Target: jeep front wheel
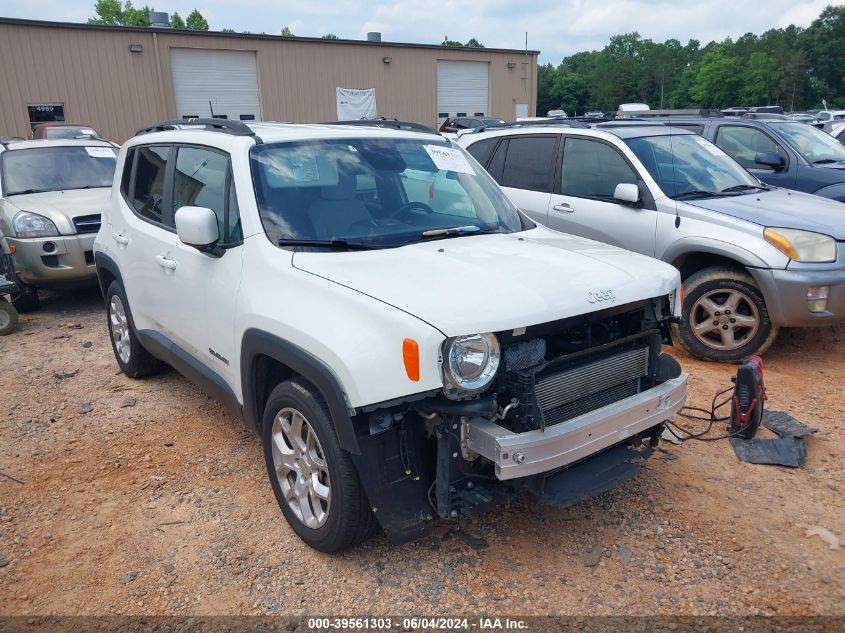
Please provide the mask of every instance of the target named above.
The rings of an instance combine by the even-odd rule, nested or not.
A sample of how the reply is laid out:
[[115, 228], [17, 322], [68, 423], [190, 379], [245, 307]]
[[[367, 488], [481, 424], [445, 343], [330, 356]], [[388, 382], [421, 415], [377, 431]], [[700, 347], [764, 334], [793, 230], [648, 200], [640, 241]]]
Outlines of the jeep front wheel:
[[263, 418], [263, 435], [265, 460], [275, 497], [288, 522], [300, 538], [311, 547], [327, 553], [340, 551], [355, 545], [372, 534], [376, 525], [372, 511], [349, 454], [340, 448], [331, 417], [323, 398], [308, 382], [294, 378], [279, 385], [269, 395]]
[[683, 323], [676, 332], [676, 338], [687, 351], [700, 359], [726, 362], [740, 362], [749, 355], [762, 353], [774, 342], [779, 328], [770, 321], [764, 299], [753, 278], [746, 272], [728, 268], [715, 267], [702, 270], [690, 276], [684, 283], [685, 295], [682, 311]]

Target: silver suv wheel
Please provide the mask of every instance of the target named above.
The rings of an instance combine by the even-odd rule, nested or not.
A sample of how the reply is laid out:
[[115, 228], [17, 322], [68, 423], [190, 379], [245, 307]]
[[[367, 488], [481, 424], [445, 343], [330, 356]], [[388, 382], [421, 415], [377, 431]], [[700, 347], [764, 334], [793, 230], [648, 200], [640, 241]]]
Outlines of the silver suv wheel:
[[131, 352], [129, 324], [124, 307], [120, 298], [117, 294], [113, 294], [109, 303], [109, 317], [115, 349], [119, 357], [122, 362], [128, 364]]
[[735, 289], [715, 289], [701, 296], [693, 305], [690, 311], [691, 330], [699, 341], [710, 348], [727, 351], [737, 349], [748, 343], [756, 334], [760, 326], [760, 316], [754, 301], [744, 293]]
[[316, 434], [307, 420], [298, 410], [291, 408], [283, 408], [275, 417], [272, 428], [272, 454], [277, 479], [284, 497], [289, 507], [301, 522], [308, 527], [314, 529], [321, 527], [327, 521], [331, 500], [331, 489], [328, 469], [322, 447]]

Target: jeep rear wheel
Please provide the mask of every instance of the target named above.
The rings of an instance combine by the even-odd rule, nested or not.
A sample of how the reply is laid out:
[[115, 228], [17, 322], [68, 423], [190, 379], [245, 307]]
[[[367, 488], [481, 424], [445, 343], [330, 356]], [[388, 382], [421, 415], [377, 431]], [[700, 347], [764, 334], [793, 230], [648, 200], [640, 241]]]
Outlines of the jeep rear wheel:
[[763, 353], [774, 342], [779, 328], [770, 321], [764, 299], [754, 280], [749, 274], [735, 269], [714, 267], [702, 270], [690, 276], [685, 282], [685, 297], [682, 311], [683, 323], [676, 331], [675, 339], [692, 355], [702, 359], [726, 362], [740, 362], [749, 355]]
[[277, 386], [269, 395], [263, 418], [263, 437], [266, 466], [276, 500], [291, 527], [306, 544], [320, 551], [331, 553], [352, 547], [372, 534], [377, 526], [374, 516], [349, 454], [340, 447], [329, 411], [321, 395], [308, 382], [293, 378]]
[[113, 351], [117, 362], [122, 372], [131, 378], [141, 378], [154, 373], [160, 369], [162, 363], [148, 352], [139, 341], [137, 335], [123, 288], [118, 281], [113, 281], [108, 288], [106, 295], [106, 306], [107, 320]]

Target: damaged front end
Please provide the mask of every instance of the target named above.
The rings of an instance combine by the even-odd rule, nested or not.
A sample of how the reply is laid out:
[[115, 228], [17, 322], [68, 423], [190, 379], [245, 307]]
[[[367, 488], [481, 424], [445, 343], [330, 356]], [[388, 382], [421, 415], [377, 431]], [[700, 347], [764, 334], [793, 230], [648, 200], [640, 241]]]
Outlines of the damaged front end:
[[661, 352], [661, 344], [668, 341], [668, 323], [673, 317], [668, 298], [638, 302], [545, 324], [465, 338], [463, 354], [487, 353], [488, 363], [477, 366], [496, 369], [482, 381], [473, 373], [465, 380], [448, 376], [449, 340], [444, 345], [444, 391], [421, 395], [418, 399], [369, 408], [356, 416], [361, 454], [352, 456], [377, 517], [391, 540], [400, 541], [421, 536], [435, 515], [445, 519], [471, 517], [525, 490], [558, 505], [570, 505], [599, 493], [633, 477], [656, 446], [663, 426], [685, 403], [687, 377], [673, 357]]

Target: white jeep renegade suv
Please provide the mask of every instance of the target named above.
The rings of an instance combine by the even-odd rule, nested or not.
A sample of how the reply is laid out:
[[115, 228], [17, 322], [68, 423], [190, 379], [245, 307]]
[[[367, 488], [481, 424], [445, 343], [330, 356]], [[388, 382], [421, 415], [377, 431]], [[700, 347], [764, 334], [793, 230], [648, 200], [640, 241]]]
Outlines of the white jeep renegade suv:
[[254, 124], [203, 119], [161, 123], [142, 130], [121, 147], [111, 203], [94, 248], [116, 360], [124, 373], [138, 379], [167, 362], [216, 396], [262, 435], [270, 482], [285, 517], [303, 541], [322, 551], [337, 551], [361, 541], [380, 524], [393, 541], [420, 536], [435, 517], [469, 516], [525, 489], [557, 504], [570, 504], [632, 477], [656, 444], [663, 425], [685, 402], [687, 376], [661, 346], [678, 309], [679, 275], [673, 267], [653, 259], [537, 226], [514, 208], [495, 183], [465, 151], [426, 127], [389, 121], [359, 125]]

